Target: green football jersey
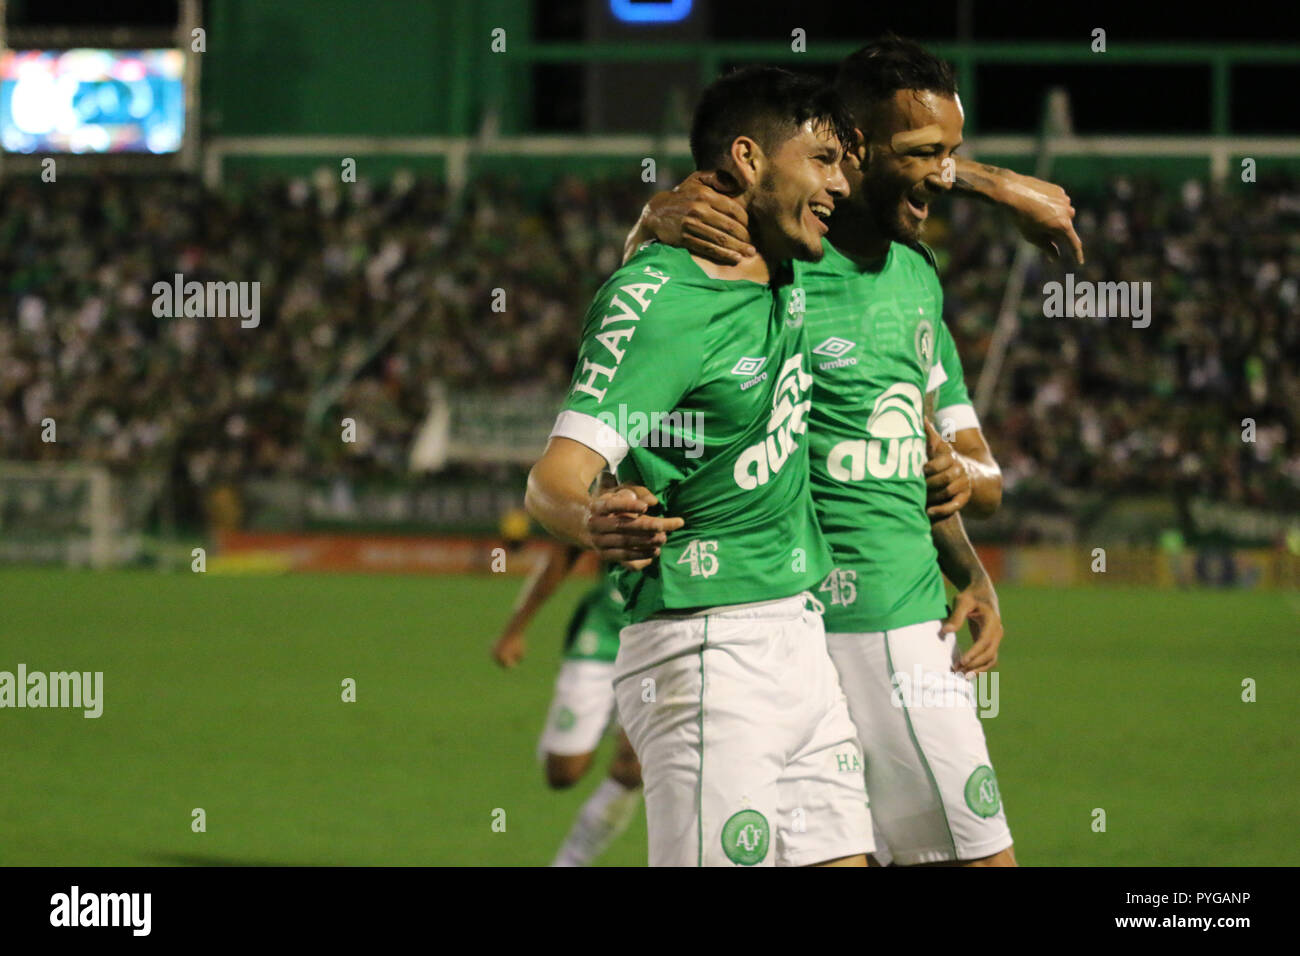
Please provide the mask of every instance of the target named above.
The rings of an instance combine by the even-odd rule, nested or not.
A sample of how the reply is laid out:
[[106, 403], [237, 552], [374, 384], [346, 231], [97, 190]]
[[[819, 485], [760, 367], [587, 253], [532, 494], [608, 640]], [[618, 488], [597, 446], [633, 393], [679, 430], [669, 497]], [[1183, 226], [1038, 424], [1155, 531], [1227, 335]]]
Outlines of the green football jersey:
[[608, 569], [601, 572], [600, 579], [581, 599], [570, 620], [564, 647], [564, 658], [574, 660], [587, 660], [613, 663], [618, 654], [620, 629], [627, 623], [624, 600]]
[[803, 289], [815, 389], [810, 420], [812, 482], [819, 522], [831, 546], [835, 568], [819, 586], [827, 631], [845, 633], [892, 629], [945, 616], [945, 592], [927, 514], [923, 468], [928, 456], [924, 420], [925, 396], [941, 373], [934, 372], [936, 343], [942, 324], [942, 291], [934, 269], [925, 254], [895, 242], [883, 260], [860, 266], [824, 241], [825, 255], [819, 263], [796, 263], [795, 285]]
[[658, 497], [664, 514], [684, 518], [685, 527], [669, 535], [657, 561], [641, 572], [615, 571], [615, 584], [626, 599], [630, 624], [662, 611], [685, 610], [779, 599], [815, 588], [830, 570], [829, 549], [817, 523], [810, 489], [807, 420], [812, 385], [802, 318], [779, 285], [710, 278], [684, 250], [653, 243], [645, 246], [602, 286], [588, 312], [571, 389], [551, 435], [574, 439], [600, 453], [622, 481], [644, 485]]

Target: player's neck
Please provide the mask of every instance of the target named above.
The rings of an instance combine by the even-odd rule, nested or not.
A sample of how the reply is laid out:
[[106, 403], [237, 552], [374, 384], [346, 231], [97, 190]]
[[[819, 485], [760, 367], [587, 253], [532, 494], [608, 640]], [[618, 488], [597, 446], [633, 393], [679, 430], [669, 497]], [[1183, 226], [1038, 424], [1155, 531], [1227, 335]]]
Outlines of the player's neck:
[[777, 270], [761, 255], [748, 257], [733, 265], [722, 265], [692, 254], [692, 258], [696, 263], [710, 278], [729, 281], [745, 280], [767, 285]]
[[846, 205], [843, 209], [837, 208], [831, 220], [829, 239], [840, 252], [859, 262], [869, 262], [884, 258], [888, 253], [892, 239], [881, 231], [870, 216], [858, 213]]
[[694, 255], [691, 256], [710, 278], [729, 280], [745, 280], [767, 285], [772, 283], [776, 277], [785, 277], [788, 271], [789, 254], [782, 256], [773, 254], [771, 247], [785, 248], [790, 245], [767, 219], [754, 213], [751, 194], [747, 192], [737, 198], [750, 215], [751, 241], [757, 254], [741, 260], [733, 265], [721, 265]]

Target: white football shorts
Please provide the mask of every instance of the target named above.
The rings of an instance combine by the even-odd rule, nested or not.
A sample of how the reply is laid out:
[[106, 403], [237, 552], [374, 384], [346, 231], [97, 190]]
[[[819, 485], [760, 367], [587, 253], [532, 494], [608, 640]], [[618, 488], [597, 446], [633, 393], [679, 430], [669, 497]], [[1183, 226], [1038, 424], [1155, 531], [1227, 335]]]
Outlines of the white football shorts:
[[955, 634], [940, 635], [942, 621], [936, 620], [882, 632], [827, 634], [827, 647], [836, 666], [865, 755], [867, 787], [875, 830], [876, 860], [887, 866], [891, 861], [902, 865], [981, 859], [1008, 848], [1013, 842], [978, 714], [977, 685], [951, 669], [960, 656]]
[[612, 683], [615, 665], [611, 662], [566, 659], [558, 674], [545, 728], [538, 743], [538, 756], [541, 760], [548, 753], [564, 757], [594, 752], [615, 716], [614, 692]]
[[719, 608], [693, 616], [661, 616], [622, 629], [614, 682], [620, 721], [640, 759], [644, 782], [651, 866], [806, 866], [872, 850], [872, 829], [863, 780], [861, 753], [836, 673], [827, 651], [821, 614], [807, 609], [806, 594], [769, 602]]

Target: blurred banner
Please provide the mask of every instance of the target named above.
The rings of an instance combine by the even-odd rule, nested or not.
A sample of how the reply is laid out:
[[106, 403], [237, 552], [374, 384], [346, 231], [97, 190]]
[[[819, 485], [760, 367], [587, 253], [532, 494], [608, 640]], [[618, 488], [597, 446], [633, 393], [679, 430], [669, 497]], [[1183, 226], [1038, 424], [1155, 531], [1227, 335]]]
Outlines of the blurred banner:
[[[217, 554], [208, 569], [213, 573], [342, 572], [417, 574], [526, 573], [547, 550], [547, 543], [538, 539], [514, 548], [502, 538], [434, 535], [314, 534], [227, 531], [216, 534]], [[1090, 551], [1060, 546], [979, 546], [980, 558], [998, 584], [1052, 588], [1085, 586], [1108, 587], [1300, 589], [1300, 555], [1262, 549], [1171, 551], [1155, 548], [1113, 548]]]

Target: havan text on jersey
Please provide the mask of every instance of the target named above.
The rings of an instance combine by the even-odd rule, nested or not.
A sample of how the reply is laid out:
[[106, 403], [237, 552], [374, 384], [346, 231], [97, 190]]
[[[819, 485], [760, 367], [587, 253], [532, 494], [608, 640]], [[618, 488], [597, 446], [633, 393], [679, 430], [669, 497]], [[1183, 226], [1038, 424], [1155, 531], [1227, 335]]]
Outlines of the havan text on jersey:
[[[572, 389], [592, 395], [598, 403], [603, 401], [607, 389], [595, 387], [598, 378], [603, 376], [606, 381], [613, 379], [626, 353], [625, 343], [633, 337], [636, 327], [630, 324], [639, 321], [650, 303], [649, 299], [670, 280], [670, 276], [647, 266], [643, 272], [658, 281], [631, 283], [619, 287], [610, 302], [610, 308], [616, 311], [602, 319], [601, 329], [614, 325], [616, 326], [593, 337], [612, 355], [612, 365], [602, 365], [584, 357], [581, 375], [586, 376], [585, 381], [576, 382]], [[628, 304], [628, 300], [635, 304], [636, 308]]]

